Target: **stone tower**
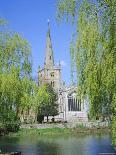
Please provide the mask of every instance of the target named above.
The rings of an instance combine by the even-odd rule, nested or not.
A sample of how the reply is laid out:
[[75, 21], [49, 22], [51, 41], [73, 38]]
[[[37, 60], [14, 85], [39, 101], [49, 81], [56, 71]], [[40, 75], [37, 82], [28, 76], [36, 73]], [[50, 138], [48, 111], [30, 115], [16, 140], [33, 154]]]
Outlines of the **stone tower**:
[[54, 61], [54, 57], [52, 45], [50, 30], [50, 24], [48, 20], [48, 28], [46, 42], [46, 48], [45, 57], [44, 66], [43, 68], [39, 68], [38, 76], [39, 78], [39, 86], [40, 86], [45, 83], [49, 83], [57, 92], [60, 89], [61, 85], [61, 67], [60, 63], [58, 66], [55, 66]]
[[46, 52], [44, 66], [46, 68], [53, 68], [54, 66], [54, 61], [53, 52], [51, 39], [50, 30], [50, 25], [48, 20], [48, 29], [46, 43]]

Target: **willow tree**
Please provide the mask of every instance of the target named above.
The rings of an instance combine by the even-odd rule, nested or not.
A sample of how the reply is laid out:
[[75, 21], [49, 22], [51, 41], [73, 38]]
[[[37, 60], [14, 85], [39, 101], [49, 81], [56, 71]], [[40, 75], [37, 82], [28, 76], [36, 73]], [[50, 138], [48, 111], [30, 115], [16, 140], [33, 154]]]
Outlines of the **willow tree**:
[[112, 113], [114, 113], [115, 109], [115, 102], [113, 101], [115, 98], [115, 60], [114, 46], [115, 42], [115, 33], [114, 29], [115, 29], [114, 17], [115, 9], [114, 11], [115, 1], [105, 1], [107, 0], [93, 2], [86, 0], [80, 0], [82, 1], [74, 0], [59, 0], [57, 5], [58, 13], [57, 15], [58, 19], [63, 20], [71, 21], [73, 24], [77, 24], [76, 34], [73, 43], [72, 40], [70, 45], [71, 57], [71, 68], [74, 68], [74, 64], [76, 66], [78, 83], [79, 89], [83, 95], [87, 95], [89, 97], [90, 105], [90, 116], [94, 118], [105, 115], [111, 118]]
[[[115, 74], [116, 74], [115, 70], [116, 66], [115, 62], [116, 58], [115, 53], [115, 25], [114, 21], [115, 15], [114, 17], [115, 11], [114, 7], [115, 5], [115, 0], [109, 1], [111, 0], [105, 0], [93, 2], [88, 0], [80, 0], [82, 1], [74, 0], [58, 0], [58, 19], [68, 19], [68, 21], [73, 21], [74, 24], [77, 24], [77, 28], [76, 33], [75, 42], [71, 43], [70, 50], [71, 48], [71, 58], [74, 66], [76, 64], [78, 80], [78, 85], [82, 94], [89, 96], [90, 106], [90, 116], [94, 118], [105, 115], [112, 119], [112, 115], [114, 115], [116, 111], [115, 106], [116, 108], [115, 95]], [[116, 130], [114, 130], [113, 134]]]
[[116, 144], [116, 108], [116, 85], [115, 87], [116, 79], [116, 59], [115, 46], [116, 42], [115, 38], [116, 34], [115, 29], [115, 19], [116, 21], [115, 14], [116, 13], [115, 10], [116, 2], [115, 0], [109, 1], [111, 0], [102, 0], [104, 1], [99, 1], [101, 12], [102, 15], [100, 21], [101, 19], [102, 25], [102, 45], [104, 49], [103, 52], [103, 82], [106, 92], [107, 100], [107, 104], [110, 105], [110, 110], [112, 113], [113, 118], [112, 119], [112, 133], [115, 146]]
[[21, 98], [24, 94], [24, 92], [22, 88], [23, 85], [22, 85], [24, 77], [28, 78], [30, 81], [31, 77], [31, 54], [30, 47], [27, 41], [21, 37], [18, 33], [15, 33], [5, 28], [4, 30], [4, 25], [7, 23], [2, 19], [0, 19], [0, 119], [3, 123], [3, 124], [7, 126], [8, 123], [11, 124], [17, 120], [18, 118], [19, 109], [21, 105]]
[[[71, 43], [70, 47], [71, 55], [73, 66], [76, 65], [77, 73], [78, 85], [80, 89], [79, 89], [84, 96], [88, 96], [90, 101], [90, 115], [93, 117], [99, 116], [101, 113], [102, 108], [101, 99], [101, 78], [99, 74], [100, 62], [100, 32], [98, 22], [98, 17], [96, 5], [85, 0], [80, 3], [76, 3], [78, 2], [74, 0], [73, 1], [67, 0], [65, 0], [60, 2], [58, 6], [59, 8], [59, 16], [61, 16], [64, 14], [69, 15], [72, 17], [73, 21], [75, 20], [77, 24], [77, 31], [76, 35], [75, 42]], [[80, 7], [79, 8], [76, 6], [80, 5]], [[78, 12], [78, 17], [77, 15]]]

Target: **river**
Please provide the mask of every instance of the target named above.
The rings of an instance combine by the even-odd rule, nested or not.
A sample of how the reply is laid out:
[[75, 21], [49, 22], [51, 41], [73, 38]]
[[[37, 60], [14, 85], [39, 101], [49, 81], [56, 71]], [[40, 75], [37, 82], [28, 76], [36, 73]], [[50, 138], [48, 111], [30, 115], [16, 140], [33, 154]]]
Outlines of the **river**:
[[21, 151], [22, 153], [22, 155], [101, 155], [115, 155], [116, 152], [113, 149], [111, 145], [111, 139], [109, 135], [97, 135], [71, 136], [72, 135], [68, 136], [65, 135], [63, 136], [49, 137], [33, 135], [29, 135], [31, 136], [21, 136], [11, 137], [7, 136], [3, 137], [0, 137], [0, 149], [4, 152]]

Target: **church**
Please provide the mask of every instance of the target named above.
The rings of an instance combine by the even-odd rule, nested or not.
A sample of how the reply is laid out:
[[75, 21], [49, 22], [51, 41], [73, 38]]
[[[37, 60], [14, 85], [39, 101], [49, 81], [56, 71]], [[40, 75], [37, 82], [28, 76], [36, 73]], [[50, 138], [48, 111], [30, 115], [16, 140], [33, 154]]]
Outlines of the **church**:
[[[58, 102], [57, 100], [59, 114], [58, 115], [54, 117], [56, 121], [70, 122], [81, 121], [88, 121], [88, 117], [87, 115], [88, 111], [87, 106], [88, 108], [88, 104], [87, 100], [83, 99], [80, 99], [78, 96], [78, 88], [75, 86], [69, 86], [71, 87], [64, 86], [62, 81], [61, 74], [61, 66], [60, 61], [58, 66], [55, 65], [54, 58], [54, 54], [52, 44], [50, 29], [50, 24], [48, 21], [48, 29], [46, 39], [46, 46], [45, 57], [44, 66], [43, 68], [39, 68], [38, 75], [38, 85], [40, 86], [45, 83], [49, 83], [54, 89], [57, 92], [58, 96]], [[52, 120], [52, 116], [50, 116], [49, 119]], [[46, 121], [46, 118], [44, 118], [44, 121]]]

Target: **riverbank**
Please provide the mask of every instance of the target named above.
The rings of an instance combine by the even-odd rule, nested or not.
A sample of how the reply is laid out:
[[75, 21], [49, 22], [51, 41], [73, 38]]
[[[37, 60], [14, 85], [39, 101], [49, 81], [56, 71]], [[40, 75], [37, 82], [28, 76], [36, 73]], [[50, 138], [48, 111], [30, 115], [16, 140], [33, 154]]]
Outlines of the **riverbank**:
[[53, 128], [73, 128], [71, 129], [79, 127], [82, 128], [91, 128], [89, 129], [94, 128], [99, 128], [110, 127], [110, 122], [104, 121], [106, 122], [94, 121], [90, 121], [88, 122], [70, 122], [64, 123], [66, 122], [62, 123], [64, 122], [60, 123], [50, 123], [36, 124], [23, 124], [19, 127], [22, 129], [24, 128], [25, 129], [32, 129], [32, 128], [36, 129], [40, 129]]
[[33, 135], [38, 136], [55, 136], [59, 135], [57, 136], [64, 135], [80, 135], [95, 134], [101, 134], [110, 133], [110, 128], [105, 127], [99, 128], [86, 128], [79, 127], [75, 128], [71, 129], [73, 128], [49, 128], [39, 129], [41, 128], [37, 129], [31, 129], [25, 128], [24, 130], [24, 128], [19, 130], [18, 132], [14, 133], [9, 133], [10, 136], [26, 136], [31, 135], [35, 136]]
[[2, 130], [1, 135], [3, 136], [7, 134], [16, 136], [27, 135], [42, 135], [40, 136], [45, 135], [49, 135], [47, 136], [56, 135], [77, 134], [81, 134], [86, 135], [84, 134], [99, 133], [107, 133], [111, 132], [110, 129], [110, 127], [107, 122], [98, 123], [94, 122], [90, 122], [84, 123], [80, 122], [79, 124], [79, 122], [74, 124], [72, 123], [73, 124], [65, 123], [54, 123], [46, 124], [48, 123], [40, 124], [22, 124], [20, 127], [19, 131], [17, 132], [11, 132], [7, 133], [6, 131]]

